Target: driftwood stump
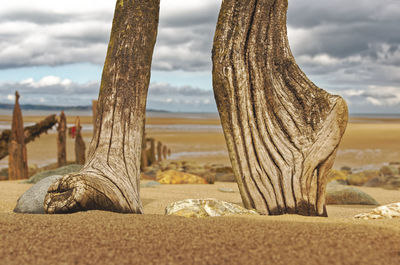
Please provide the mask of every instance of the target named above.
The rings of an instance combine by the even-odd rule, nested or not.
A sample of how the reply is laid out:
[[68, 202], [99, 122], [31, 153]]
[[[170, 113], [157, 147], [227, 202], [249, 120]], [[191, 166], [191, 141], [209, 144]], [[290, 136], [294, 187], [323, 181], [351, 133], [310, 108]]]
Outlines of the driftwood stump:
[[62, 111], [60, 116], [59, 118], [57, 130], [58, 131], [57, 144], [57, 158], [58, 166], [61, 167], [67, 164], [66, 150], [67, 130], [66, 117], [63, 111]]
[[85, 160], [86, 146], [83, 139], [81, 132], [82, 127], [81, 127], [80, 123], [80, 119], [78, 116], [75, 123], [76, 131], [75, 146], [75, 150], [76, 164], [84, 165], [85, 164]]
[[341, 139], [346, 127], [348, 116], [347, 105], [341, 97], [328, 94], [310, 81], [297, 65], [289, 47], [286, 24], [287, 0], [223, 0], [215, 35], [213, 51], [213, 84], [215, 96], [233, 168], [244, 205], [248, 208], [255, 208], [259, 213], [272, 215], [290, 213], [305, 215], [326, 216], [325, 201], [325, 189], [327, 182], [327, 174], [332, 166]]
[[131, 1], [117, 0], [110, 40], [101, 83], [97, 113], [95, 133], [90, 145], [86, 164], [80, 172], [67, 175], [51, 186], [45, 198], [44, 206], [46, 213], [63, 213], [94, 209], [99, 210], [106, 210], [125, 213], [142, 213], [143, 209], [139, 194], [140, 166], [144, 118], [147, 94], [150, 78], [150, 73], [153, 50], [156, 41], [159, 11], [159, 0], [145, 0]]
[[[31, 126], [26, 126], [24, 129], [24, 139], [25, 145], [30, 142], [33, 141], [42, 134], [45, 133], [53, 127], [57, 122], [56, 115], [50, 115], [43, 120]], [[0, 159], [2, 159], [8, 155], [8, 147], [11, 137], [11, 130], [4, 130], [0, 135]]]
[[9, 164], [8, 171], [8, 176], [9, 180], [13, 180], [24, 179], [28, 178], [27, 152], [24, 139], [25, 138], [24, 133], [23, 119], [22, 114], [19, 103], [19, 94], [17, 91], [15, 94], [15, 104], [14, 106], [12, 123], [10, 140], [8, 146], [9, 159], [8, 164]]

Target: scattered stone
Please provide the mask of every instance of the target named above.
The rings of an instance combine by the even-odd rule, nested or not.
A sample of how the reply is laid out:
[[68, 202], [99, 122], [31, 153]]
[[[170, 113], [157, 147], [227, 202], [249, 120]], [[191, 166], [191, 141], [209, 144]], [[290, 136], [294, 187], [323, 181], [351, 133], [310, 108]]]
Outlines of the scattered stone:
[[386, 176], [394, 176], [399, 174], [399, 168], [392, 166], [383, 166], [380, 170], [381, 175]]
[[149, 175], [145, 173], [141, 173], [141, 180], [155, 180], [156, 178], [156, 174], [152, 175], [154, 174]]
[[44, 171], [34, 175], [28, 180], [27, 179], [27, 183], [33, 183], [33, 184], [37, 183], [41, 180], [47, 177], [57, 175], [65, 175], [70, 173], [77, 172], [82, 168], [82, 165], [72, 164], [67, 166], [66, 166], [52, 170]]
[[207, 173], [201, 176], [202, 177], [203, 177], [209, 185], [210, 184], [214, 184], [215, 182], [215, 175], [212, 173]]
[[351, 174], [352, 170], [352, 168], [348, 166], [344, 166], [340, 168], [340, 171], [343, 171], [347, 173], [347, 174]]
[[357, 215], [353, 218], [360, 219], [366, 219], [364, 220], [373, 219], [391, 219], [393, 218], [400, 217], [400, 202], [398, 203], [394, 203], [382, 206], [379, 207], [372, 210], [371, 212]]
[[364, 171], [363, 171], [353, 174], [347, 176], [347, 181], [349, 185], [361, 186], [366, 183], [373, 178], [378, 176], [380, 175], [379, 171], [373, 170], [366, 170]]
[[380, 176], [373, 178], [366, 183], [365, 182], [364, 186], [369, 187], [381, 187], [381, 188], [393, 190], [400, 189], [400, 176], [398, 175], [394, 176], [390, 176], [380, 175]]
[[177, 171], [173, 170], [168, 170], [163, 172], [159, 172], [157, 175], [157, 179], [159, 183], [164, 184], [208, 184], [206, 180], [203, 178], [199, 176], [187, 173]]
[[252, 210], [248, 210], [240, 206], [235, 204], [222, 201], [215, 199], [189, 199], [181, 201], [175, 202], [166, 207], [165, 215], [173, 215], [187, 217], [195, 217], [199, 218], [208, 217], [227, 216], [232, 215], [259, 215], [256, 211]]
[[62, 177], [61, 175], [53, 175], [43, 179], [38, 182], [28, 190], [18, 199], [17, 204], [13, 212], [20, 213], [41, 214], [45, 214], [43, 206], [45, 197], [47, 192], [50, 185]]
[[151, 182], [144, 183], [139, 186], [142, 188], [154, 188], [161, 185], [159, 182], [155, 181], [149, 181]]
[[215, 176], [215, 180], [218, 182], [236, 182], [236, 181], [235, 177], [233, 173], [216, 173]]
[[233, 189], [229, 188], [222, 188], [224, 187], [218, 189], [218, 191], [225, 193], [235, 193], [235, 191]]
[[347, 176], [350, 174], [346, 171], [342, 170], [336, 170], [332, 169], [328, 175], [328, 182], [336, 181], [339, 180], [344, 181], [347, 185]]
[[385, 183], [385, 181], [383, 177], [381, 176], [377, 176], [379, 177], [375, 177], [371, 179], [366, 183], [362, 186], [369, 187], [382, 187]]
[[379, 205], [377, 201], [369, 195], [364, 192], [360, 190], [355, 188], [342, 185], [333, 183], [329, 183], [327, 186], [326, 195], [326, 204], [331, 205], [351, 205], [355, 204], [362, 205]]
[[228, 167], [223, 165], [212, 165], [211, 170], [211, 171], [216, 173], [220, 173], [229, 174], [227, 173], [233, 174], [233, 172], [232, 167]]

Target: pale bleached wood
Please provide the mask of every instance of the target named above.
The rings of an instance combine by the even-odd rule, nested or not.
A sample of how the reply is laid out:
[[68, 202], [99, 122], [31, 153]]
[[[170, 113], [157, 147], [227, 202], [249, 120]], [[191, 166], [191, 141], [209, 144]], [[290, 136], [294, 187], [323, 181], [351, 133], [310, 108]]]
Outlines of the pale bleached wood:
[[110, 40], [106, 59], [104, 67], [97, 108], [96, 129], [88, 151], [88, 158], [83, 168], [80, 172], [65, 176], [50, 187], [45, 199], [44, 208], [47, 213], [64, 213], [96, 209], [127, 213], [142, 213], [143, 209], [139, 194], [140, 168], [143, 128], [153, 49], [156, 40], [159, 12], [159, 0], [117, 0]]
[[248, 208], [253, 208], [263, 214], [276, 214], [295, 213], [305, 215], [326, 216], [325, 203], [325, 190], [328, 172], [332, 166], [336, 153], [347, 123], [347, 105], [341, 97], [328, 94], [310, 81], [297, 65], [289, 47], [286, 24], [287, 0], [223, 0], [215, 35], [213, 51], [213, 83], [215, 96], [234, 172], [244, 204]]

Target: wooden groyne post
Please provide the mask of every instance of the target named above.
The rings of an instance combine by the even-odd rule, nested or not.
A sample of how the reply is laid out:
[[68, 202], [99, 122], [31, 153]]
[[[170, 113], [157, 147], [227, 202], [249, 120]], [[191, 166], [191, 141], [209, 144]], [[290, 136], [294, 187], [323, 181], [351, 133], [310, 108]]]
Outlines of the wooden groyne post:
[[76, 163], [81, 165], [85, 164], [85, 153], [86, 147], [82, 137], [81, 130], [80, 119], [78, 116], [75, 123], [76, 129], [75, 150], [76, 162]]
[[20, 108], [19, 101], [20, 96], [17, 90], [15, 94], [15, 103], [13, 112], [13, 116], [11, 130], [11, 134], [10, 141], [8, 145], [9, 159], [9, 165], [8, 172], [9, 180], [25, 179], [28, 178], [27, 150], [26, 150], [23, 121], [22, 113]]
[[66, 138], [67, 128], [66, 121], [66, 117], [63, 111], [62, 111], [60, 116], [59, 118], [57, 130], [58, 131], [57, 144], [57, 162], [59, 167], [66, 165], [67, 161], [66, 154]]

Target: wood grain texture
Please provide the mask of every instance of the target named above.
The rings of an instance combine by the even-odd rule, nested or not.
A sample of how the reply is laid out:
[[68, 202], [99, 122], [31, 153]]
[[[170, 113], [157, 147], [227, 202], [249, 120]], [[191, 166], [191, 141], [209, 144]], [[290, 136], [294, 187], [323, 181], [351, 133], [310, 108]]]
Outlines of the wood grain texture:
[[9, 180], [13, 180], [24, 179], [28, 178], [27, 150], [26, 150], [23, 121], [22, 113], [20, 108], [19, 101], [20, 96], [17, 91], [15, 94], [15, 103], [13, 113], [13, 117], [12, 121], [11, 130], [10, 140], [8, 144], [8, 151], [9, 155], [8, 166], [8, 176]]
[[93, 209], [104, 210], [126, 213], [142, 213], [143, 209], [139, 194], [140, 168], [143, 128], [152, 57], [157, 34], [159, 11], [159, 0], [117, 0], [110, 40], [102, 77], [101, 85], [97, 108], [96, 130], [88, 151], [88, 158], [82, 170], [78, 173], [66, 176], [51, 186], [46, 196], [44, 206], [47, 213], [62, 213]]
[[332, 166], [340, 142], [346, 127], [348, 116], [347, 105], [341, 97], [328, 94], [310, 81], [297, 65], [290, 49], [287, 36], [286, 17], [288, 0], [223, 0], [215, 35], [213, 51], [213, 80], [214, 92], [232, 164], [244, 205], [248, 208], [255, 208], [259, 213], [272, 215], [290, 213], [318, 216], [326, 216], [325, 203], [325, 190], [328, 172]]

